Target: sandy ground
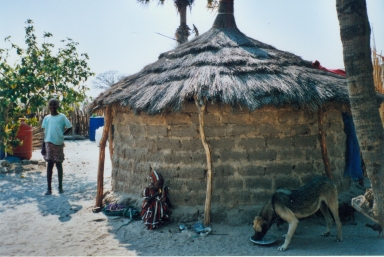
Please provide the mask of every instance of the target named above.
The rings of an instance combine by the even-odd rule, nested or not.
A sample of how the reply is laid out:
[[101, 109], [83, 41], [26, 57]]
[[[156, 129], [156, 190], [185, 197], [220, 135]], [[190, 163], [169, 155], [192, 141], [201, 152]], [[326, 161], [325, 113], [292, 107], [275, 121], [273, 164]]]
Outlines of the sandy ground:
[[[319, 236], [325, 229], [323, 217], [314, 216], [301, 220], [288, 250], [284, 252], [277, 251], [277, 247], [283, 243], [282, 235], [286, 233], [287, 224], [278, 229], [275, 224], [268, 233], [278, 237], [278, 242], [268, 246], [254, 245], [249, 239], [253, 234], [251, 223], [238, 226], [211, 223], [212, 234], [202, 238], [191, 230], [180, 232], [178, 223], [172, 223], [156, 231], [147, 231], [141, 221], [133, 221], [127, 225], [128, 219], [119, 217], [108, 217], [101, 213], [93, 213], [92, 209], [95, 203], [98, 157], [98, 148], [94, 142], [85, 141], [66, 141], [65, 153], [67, 158], [64, 164], [64, 194], [57, 194], [57, 174], [54, 170], [53, 183], [53, 196], [43, 196], [46, 189], [45, 166], [34, 165], [21, 171], [0, 174], [0, 255], [12, 256], [31, 255], [38, 256], [69, 255], [73, 256], [100, 255], [165, 255], [169, 256], [182, 255], [327, 255], [384, 255], [384, 237], [378, 237], [378, 233], [364, 226], [371, 221], [356, 212], [356, 222], [353, 226], [350, 221], [343, 225], [343, 233], [344, 241], [339, 243], [335, 242], [336, 229], [334, 225], [330, 237]], [[111, 164], [107, 150], [106, 152], [105, 183], [106, 187], [110, 186]], [[42, 160], [39, 150], [34, 152], [32, 160]]]

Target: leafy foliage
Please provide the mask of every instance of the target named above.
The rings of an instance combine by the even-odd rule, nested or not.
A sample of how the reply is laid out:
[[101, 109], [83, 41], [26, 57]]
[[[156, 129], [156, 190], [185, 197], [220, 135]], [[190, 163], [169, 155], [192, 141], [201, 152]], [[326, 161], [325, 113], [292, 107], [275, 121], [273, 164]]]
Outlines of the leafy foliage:
[[[33, 117], [33, 113], [46, 104], [50, 98], [56, 98], [60, 101], [61, 111], [65, 112], [70, 110], [74, 103], [82, 102], [85, 98], [85, 93], [88, 89], [84, 83], [90, 76], [94, 75], [88, 66], [87, 61], [89, 58], [87, 54], [78, 55], [76, 47], [78, 43], [69, 38], [62, 40], [64, 47], [55, 50], [54, 45], [48, 42], [53, 35], [46, 31], [43, 36], [44, 42], [39, 46], [35, 34], [32, 20], [26, 20], [25, 34], [26, 50], [11, 42], [9, 36], [5, 40], [11, 44], [11, 49], [0, 49], [0, 133], [1, 143], [0, 147], [9, 151], [10, 145], [17, 144], [14, 137], [18, 130], [19, 126], [18, 119], [21, 117]], [[8, 64], [7, 60], [11, 50], [15, 50], [19, 60], [12, 66]], [[37, 120], [29, 119], [27, 122], [33, 125]]]

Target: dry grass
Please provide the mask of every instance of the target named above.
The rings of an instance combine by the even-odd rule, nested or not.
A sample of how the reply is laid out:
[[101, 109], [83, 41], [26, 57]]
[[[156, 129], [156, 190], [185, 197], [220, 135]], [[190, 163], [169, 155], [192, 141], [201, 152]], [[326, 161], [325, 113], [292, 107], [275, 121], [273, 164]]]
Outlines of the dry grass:
[[383, 71], [384, 63], [384, 56], [381, 55], [377, 53], [375, 46], [372, 50], [373, 73], [375, 88], [376, 91], [382, 94], [384, 94], [384, 90], [383, 86], [384, 82], [384, 69]]

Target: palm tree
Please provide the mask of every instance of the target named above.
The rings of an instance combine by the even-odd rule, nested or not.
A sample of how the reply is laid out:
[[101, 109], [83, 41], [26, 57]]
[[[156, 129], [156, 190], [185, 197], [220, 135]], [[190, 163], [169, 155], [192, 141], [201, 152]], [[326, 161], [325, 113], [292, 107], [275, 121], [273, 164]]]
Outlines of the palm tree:
[[187, 25], [186, 23], [187, 15], [187, 7], [188, 5], [191, 9], [191, 6], [194, 1], [195, 0], [174, 0], [174, 4], [180, 15], [180, 25], [177, 29], [175, 35], [177, 42], [180, 44], [185, 42], [188, 41], [188, 37], [190, 34], [190, 29]]
[[[180, 25], [176, 30], [175, 36], [176, 40], [179, 44], [181, 44], [187, 41], [188, 41], [188, 37], [190, 34], [190, 29], [187, 25], [186, 23], [187, 19], [187, 9], [188, 5], [191, 9], [194, 2], [194, 0], [173, 0], [176, 8], [180, 16]], [[148, 4], [151, 0], [136, 0], [140, 3], [144, 4]], [[159, 4], [164, 4], [165, 0], [157, 0]]]
[[375, 199], [376, 207], [374, 211], [375, 218], [382, 227], [384, 227], [384, 161], [383, 157], [384, 149], [384, 135], [374, 88], [373, 74], [373, 70], [371, 58], [370, 37], [370, 29], [365, 0], [337, 0], [336, 5], [340, 28], [340, 32], [343, 49], [344, 63], [346, 71], [349, 95], [352, 114], [355, 125], [359, 143], [366, 166], [367, 174], [372, 186]]

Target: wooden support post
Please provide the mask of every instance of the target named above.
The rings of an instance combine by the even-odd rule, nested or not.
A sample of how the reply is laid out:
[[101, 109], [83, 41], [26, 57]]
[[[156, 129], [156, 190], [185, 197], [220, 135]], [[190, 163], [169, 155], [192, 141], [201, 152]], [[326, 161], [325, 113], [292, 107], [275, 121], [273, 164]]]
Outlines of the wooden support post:
[[[113, 135], [112, 126], [112, 122], [111, 123], [111, 127], [109, 129], [109, 136], [108, 140], [109, 144], [109, 147], [110, 159], [112, 163], [113, 151]], [[111, 119], [112, 120], [112, 116]]]
[[196, 97], [195, 98], [195, 102], [198, 108], [199, 124], [199, 129], [202, 142], [203, 146], [205, 150], [207, 162], [207, 185], [206, 196], [204, 212], [204, 226], [208, 226], [210, 222], [210, 210], [211, 206], [212, 186], [212, 169], [211, 152], [210, 147], [206, 140], [204, 129], [204, 113], [206, 109], [206, 101], [205, 99], [201, 106], [201, 104], [200, 104]]
[[105, 122], [103, 131], [99, 146], [99, 159], [98, 170], [97, 185], [96, 206], [97, 207], [101, 208], [102, 206], [103, 194], [103, 185], [104, 171], [105, 151], [106, 141], [107, 141], [109, 130], [112, 122], [111, 107], [107, 105], [105, 112], [104, 111]]
[[325, 134], [323, 122], [323, 111], [322, 107], [319, 107], [318, 114], [318, 121], [319, 133], [319, 137], [321, 149], [322, 157], [326, 174], [328, 178], [332, 179], [332, 175], [331, 170], [329, 158], [327, 152], [326, 136]]
[[112, 159], [114, 150], [113, 137], [113, 117], [115, 116], [116, 110], [116, 106], [112, 105], [111, 108], [111, 118], [109, 132], [109, 139], [108, 137], [109, 147], [110, 159], [113, 166], [113, 164]]

